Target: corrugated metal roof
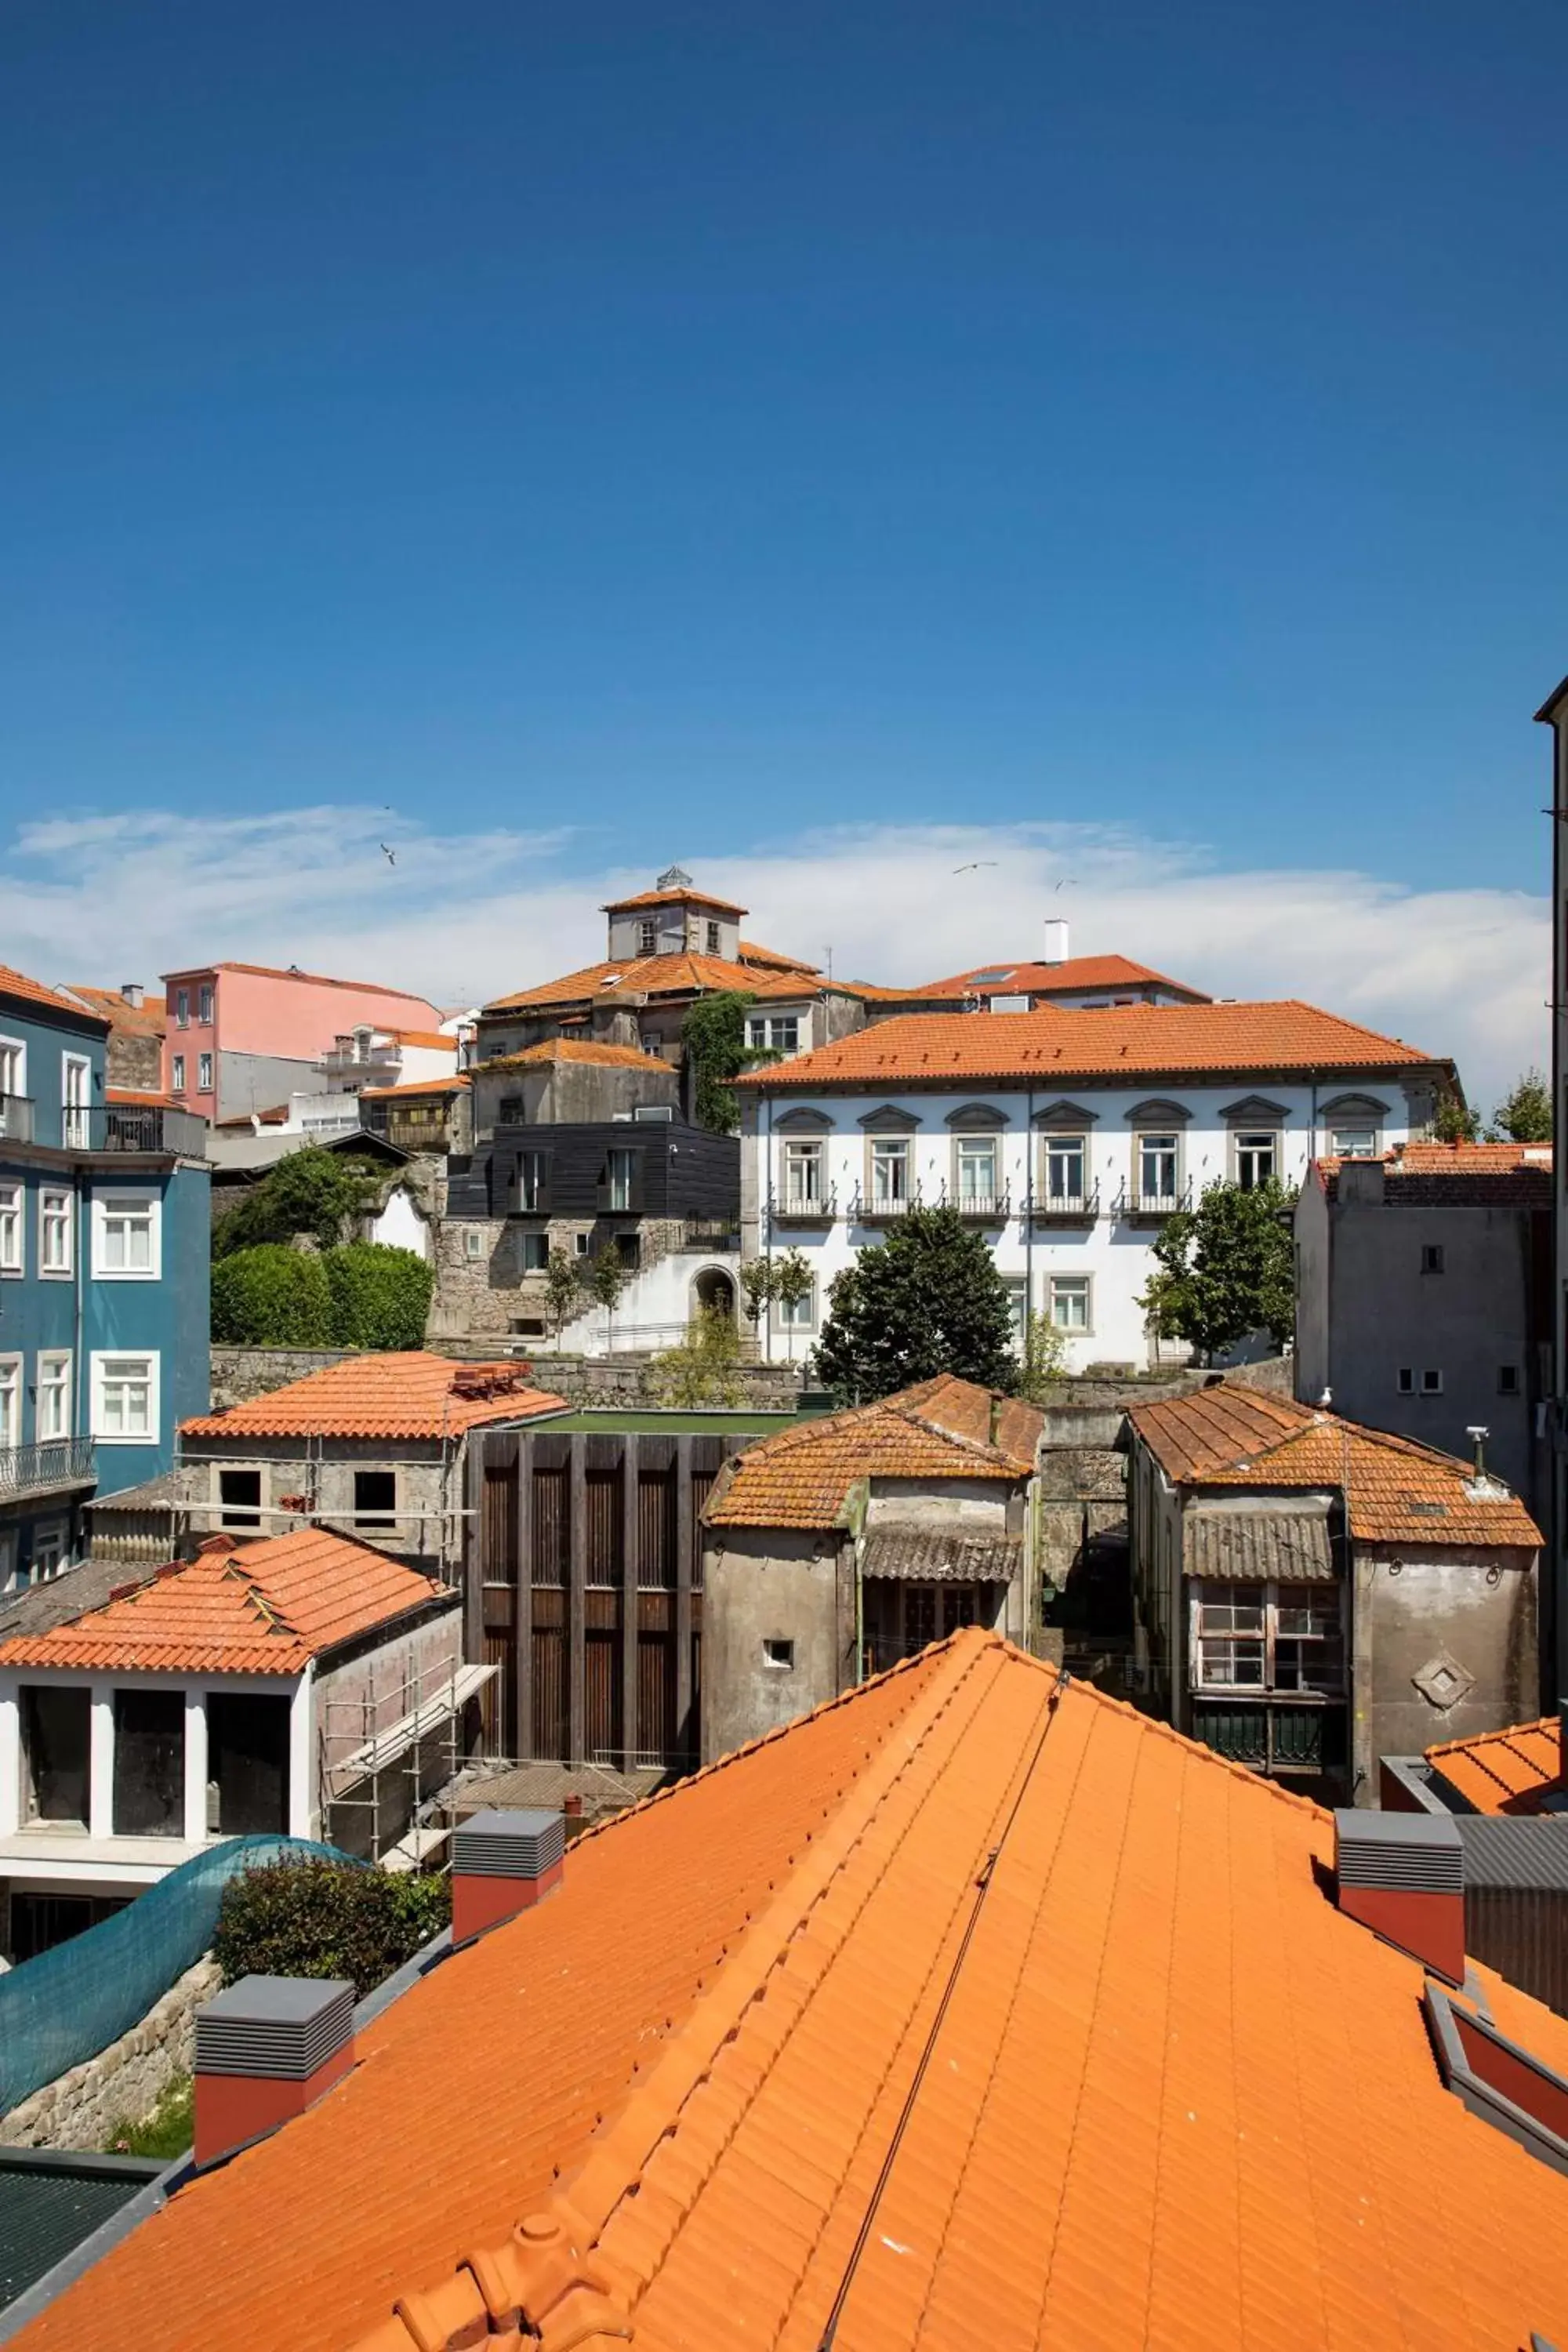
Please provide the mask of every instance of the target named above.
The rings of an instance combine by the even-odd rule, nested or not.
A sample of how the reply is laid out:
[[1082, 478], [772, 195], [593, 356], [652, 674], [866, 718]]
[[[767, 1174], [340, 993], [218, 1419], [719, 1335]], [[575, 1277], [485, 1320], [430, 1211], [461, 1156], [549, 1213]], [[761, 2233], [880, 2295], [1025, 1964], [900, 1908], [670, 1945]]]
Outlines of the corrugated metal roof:
[[1512, 1817], [1478, 1814], [1456, 1816], [1463, 1846], [1466, 1887], [1501, 1887], [1568, 1893], [1568, 1816]]
[[5, 2309], [78, 2247], [164, 2168], [153, 2159], [93, 2158], [6, 2148], [0, 2151], [0, 2310]]
[[921, 1581], [1010, 1582], [1017, 1576], [1023, 1559], [1023, 1536], [1003, 1534], [985, 1536], [951, 1532], [923, 1527], [880, 1529], [868, 1537], [862, 1559], [862, 1572], [865, 1577]]
[[1327, 1517], [1321, 1513], [1262, 1511], [1187, 1512], [1184, 1521], [1184, 1568], [1189, 1575], [1237, 1580], [1334, 1581], [1335, 1576]]

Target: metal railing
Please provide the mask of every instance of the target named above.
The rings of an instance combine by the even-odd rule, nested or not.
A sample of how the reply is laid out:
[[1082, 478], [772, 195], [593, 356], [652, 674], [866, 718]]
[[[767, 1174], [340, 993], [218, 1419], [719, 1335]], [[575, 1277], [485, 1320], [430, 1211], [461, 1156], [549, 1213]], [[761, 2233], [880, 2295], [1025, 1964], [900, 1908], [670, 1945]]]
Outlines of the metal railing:
[[0, 1449], [0, 1496], [6, 1499], [69, 1484], [91, 1482], [95, 1475], [94, 1449], [91, 1438], [80, 1437]]
[[782, 1194], [770, 1192], [768, 1202], [770, 1214], [776, 1223], [806, 1225], [824, 1225], [836, 1222], [838, 1214], [837, 1187], [829, 1186], [825, 1192], [810, 1196], [787, 1190]]
[[962, 1192], [950, 1195], [944, 1184], [941, 1196], [941, 1205], [953, 1207], [962, 1218], [976, 1223], [995, 1223], [1007, 1222], [1012, 1215], [1010, 1189], [1005, 1188], [999, 1192], [966, 1194]]
[[858, 1187], [849, 1205], [848, 1217], [850, 1223], [871, 1223], [892, 1222], [921, 1205], [921, 1188], [917, 1182], [907, 1193], [900, 1195], [868, 1195], [862, 1188]]
[[1071, 1192], [1037, 1194], [1033, 1201], [1031, 1213], [1035, 1223], [1085, 1223], [1097, 1219], [1100, 1213], [1100, 1187], [1098, 1182], [1090, 1188]]
[[206, 1153], [207, 1124], [201, 1117], [179, 1108], [151, 1104], [112, 1103], [93, 1106], [86, 1115], [86, 1139], [77, 1147], [100, 1151], [145, 1153], [201, 1159]]
[[35, 1105], [32, 1098], [20, 1096], [0, 1094], [0, 1138], [11, 1141], [32, 1141], [35, 1130]]
[[1125, 1190], [1118, 1203], [1118, 1213], [1131, 1221], [1143, 1221], [1167, 1217], [1191, 1209], [1193, 1197], [1191, 1184], [1174, 1191], [1142, 1192]]

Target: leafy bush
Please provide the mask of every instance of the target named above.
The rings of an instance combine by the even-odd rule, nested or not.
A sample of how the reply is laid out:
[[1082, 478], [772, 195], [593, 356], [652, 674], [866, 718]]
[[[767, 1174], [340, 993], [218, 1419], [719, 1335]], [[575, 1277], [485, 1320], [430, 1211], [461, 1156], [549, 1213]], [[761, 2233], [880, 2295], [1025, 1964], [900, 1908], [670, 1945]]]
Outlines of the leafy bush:
[[262, 1244], [286, 1243], [300, 1234], [311, 1237], [323, 1251], [340, 1244], [355, 1221], [377, 1203], [386, 1180], [385, 1171], [371, 1162], [308, 1143], [281, 1159], [215, 1227], [212, 1244], [215, 1259]]
[[387, 1351], [416, 1349], [423, 1344], [435, 1279], [433, 1267], [413, 1251], [361, 1241], [325, 1252], [322, 1260], [331, 1300], [332, 1345]]
[[700, 1308], [690, 1320], [685, 1339], [677, 1346], [655, 1357], [651, 1369], [655, 1396], [660, 1404], [672, 1407], [731, 1406], [743, 1402], [743, 1385], [738, 1373], [739, 1337], [732, 1316], [721, 1307]]
[[211, 1282], [211, 1337], [216, 1343], [326, 1348], [333, 1344], [333, 1304], [325, 1265], [320, 1255], [268, 1243], [215, 1261]]
[[1007, 1391], [1017, 1376], [1010, 1297], [984, 1237], [966, 1225], [954, 1208], [914, 1209], [901, 1216], [883, 1244], [863, 1249], [856, 1264], [836, 1276], [829, 1293], [829, 1313], [815, 1354], [818, 1376], [841, 1403], [868, 1402], [943, 1371], [991, 1389]]
[[775, 1053], [752, 1047], [747, 1043], [747, 1013], [755, 998], [744, 992], [723, 991], [698, 999], [689, 1008], [682, 1024], [682, 1043], [695, 1072], [695, 1113], [698, 1125], [718, 1133], [733, 1133], [739, 1125], [739, 1108], [730, 1082], [745, 1070], [779, 1058]]
[[305, 1860], [275, 1862], [236, 1875], [225, 1886], [212, 1948], [227, 1985], [250, 1973], [352, 1980], [361, 2000], [450, 1922], [450, 1884], [442, 1876], [401, 1875], [345, 1863]]

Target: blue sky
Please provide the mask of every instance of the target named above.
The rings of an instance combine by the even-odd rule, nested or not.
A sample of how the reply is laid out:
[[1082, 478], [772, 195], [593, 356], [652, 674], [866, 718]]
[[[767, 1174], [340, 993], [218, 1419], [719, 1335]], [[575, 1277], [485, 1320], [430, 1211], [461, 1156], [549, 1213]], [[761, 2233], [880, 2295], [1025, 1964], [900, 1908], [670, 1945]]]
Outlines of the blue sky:
[[[448, 921], [504, 834], [524, 894], [665, 863], [795, 859], [833, 827], [1117, 826], [1140, 856], [1242, 877], [1312, 868], [1413, 897], [1440, 938], [1452, 890], [1538, 951], [1547, 747], [1529, 713], [1568, 665], [1563, 416], [1568, 414], [1561, 113], [1568, 23], [1561, 0], [1325, 0], [1319, 5], [229, 5], [29, 0], [0, 26], [0, 818], [11, 824], [170, 817], [197, 827], [221, 877], [226, 823], [342, 808], [345, 844], [371, 819], [401, 828], [405, 919]], [[290, 957], [288, 857], [217, 938], [168, 939], [196, 909], [98, 901], [94, 953]], [[1328, 926], [1226, 993], [1268, 982], [1345, 1004], [1359, 950]], [[13, 884], [39, 908], [84, 869], [65, 835], [13, 860]], [[1112, 896], [1086, 901], [1079, 944], [1139, 951]], [[536, 977], [521, 902], [496, 982]], [[889, 918], [843, 952], [920, 961]], [[345, 935], [395, 938], [353, 881]], [[953, 945], [1007, 953], [976, 900]], [[419, 980], [451, 994], [451, 957]]]

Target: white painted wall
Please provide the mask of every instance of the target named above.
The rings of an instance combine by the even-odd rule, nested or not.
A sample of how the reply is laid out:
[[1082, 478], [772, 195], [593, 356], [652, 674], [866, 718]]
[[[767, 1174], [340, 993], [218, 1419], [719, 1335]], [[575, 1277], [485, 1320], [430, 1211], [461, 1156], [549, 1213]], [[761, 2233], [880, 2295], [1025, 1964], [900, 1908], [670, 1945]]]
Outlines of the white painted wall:
[[627, 1286], [614, 1313], [613, 1329], [603, 1307], [595, 1304], [565, 1326], [558, 1344], [561, 1351], [595, 1356], [627, 1351], [642, 1346], [667, 1347], [679, 1343], [695, 1308], [695, 1283], [708, 1268], [728, 1275], [739, 1307], [739, 1253], [708, 1250], [671, 1252], [645, 1272], [639, 1272]]
[[405, 1249], [425, 1259], [431, 1255], [430, 1228], [418, 1213], [407, 1186], [400, 1184], [393, 1188], [380, 1214], [368, 1222], [368, 1236], [374, 1243]]

